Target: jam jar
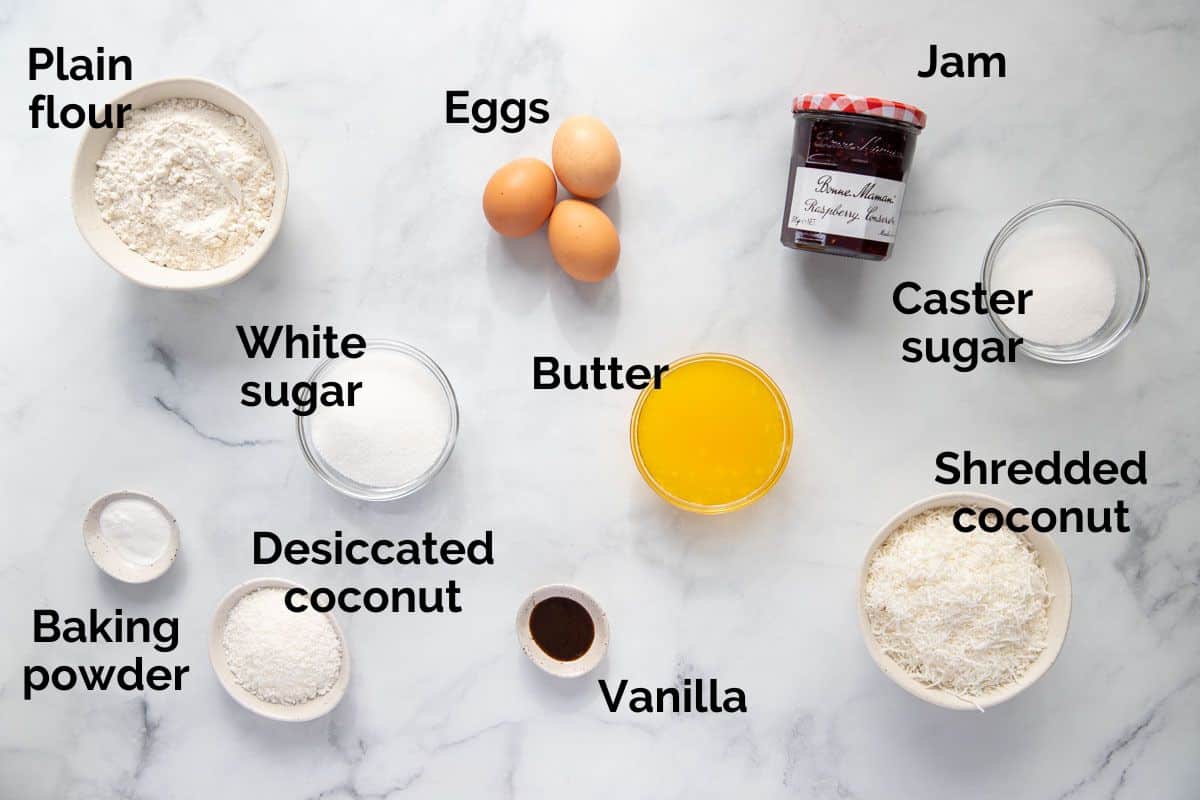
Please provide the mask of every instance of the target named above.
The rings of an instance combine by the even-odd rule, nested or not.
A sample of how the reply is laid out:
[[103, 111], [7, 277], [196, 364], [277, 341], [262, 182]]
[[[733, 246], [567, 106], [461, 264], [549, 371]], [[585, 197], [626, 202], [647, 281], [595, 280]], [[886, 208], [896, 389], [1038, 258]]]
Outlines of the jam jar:
[[884, 260], [890, 255], [897, 231], [906, 178], [912, 160], [917, 137], [925, 124], [926, 114], [914, 106], [879, 98], [832, 93], [800, 95], [793, 100], [794, 138], [780, 242], [789, 248], [871, 260]]

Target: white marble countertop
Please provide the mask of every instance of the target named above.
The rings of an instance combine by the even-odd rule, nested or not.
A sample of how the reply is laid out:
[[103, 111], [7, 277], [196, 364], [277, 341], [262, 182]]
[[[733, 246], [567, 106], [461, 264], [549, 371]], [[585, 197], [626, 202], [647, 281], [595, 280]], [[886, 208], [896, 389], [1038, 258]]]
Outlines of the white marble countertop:
[[[1, 320], [9, 348], [0, 366], [4, 544], [0, 557], [0, 790], [3, 798], [446, 798], [451, 797], [1194, 798], [1200, 783], [1200, 446], [1196, 422], [1200, 273], [1196, 268], [1200, 15], [1188, 2], [840, 3], [529, 2], [385, 3], [15, 3], [0, 5], [3, 192], [0, 197]], [[933, 457], [941, 448], [1035, 458], [1057, 448], [1122, 456], [1149, 451], [1150, 486], [1113, 491], [999, 486], [994, 492], [1025, 504], [1131, 503], [1134, 535], [1062, 537], [1074, 581], [1074, 619], [1058, 664], [1032, 690], [984, 714], [946, 712], [910, 697], [877, 671], [860, 640], [854, 601], [856, 573], [869, 538], [898, 508], [935, 491]], [[30, 130], [26, 107], [36, 91], [103, 103], [126, 85], [29, 83], [24, 60], [32, 44], [133, 55], [135, 82], [182, 73], [207, 77], [243, 93], [271, 124], [290, 158], [291, 190], [284, 230], [264, 262], [243, 281], [215, 291], [172, 295], [134, 287], [96, 259], [74, 228], [66, 190], [79, 131]], [[1154, 278], [1149, 309], [1132, 337], [1108, 358], [1070, 370], [1022, 362], [965, 374], [900, 363], [900, 339], [939, 327], [892, 311], [891, 290], [903, 278], [948, 288], [972, 284], [990, 236], [1019, 208], [1053, 196], [1082, 196], [1115, 210], [1143, 237]], [[287, 322], [404, 339], [428, 351], [452, 377], [463, 409], [461, 440], [447, 470], [419, 496], [383, 508], [346, 500], [321, 483], [302, 460], [288, 413], [238, 406], [242, 380], [307, 376], [311, 363], [253, 364], [240, 351], [234, 324]], [[798, 431], [792, 463], [777, 488], [753, 508], [721, 518], [698, 518], [668, 508], [640, 481], [627, 449], [632, 393], [531, 392], [532, 354], [658, 363], [701, 350], [733, 351], [762, 365], [788, 393]], [[207, 665], [207, 628], [218, 599], [236, 582], [274, 573], [313, 585], [387, 585], [461, 578], [466, 612], [456, 616], [340, 615], [356, 662], [349, 695], [330, 717], [291, 726], [254, 717], [228, 699]], [[777, 243], [796, 92], [816, 89], [891, 95], [927, 109], [895, 257], [884, 265], [795, 254]], [[478, 199], [489, 173], [512, 156], [548, 157], [554, 119], [593, 112], [615, 130], [625, 159], [618, 191], [603, 204], [619, 226], [624, 250], [616, 278], [592, 288], [574, 284], [551, 263], [543, 238], [503, 242], [483, 224]], [[606, 606], [614, 637], [601, 675], [655, 687], [702, 675], [746, 690], [747, 715], [608, 713], [594, 681], [558, 682], [532, 668], [514, 642], [513, 613], [530, 588], [558, 580], [583, 585]], [[125, 663], [150, 648], [33, 644], [32, 608], [80, 614], [92, 608], [181, 617], [180, 650], [159, 661], [192, 665], [182, 693], [46, 693], [24, 702], [21, 671], [26, 663]], [[460, 571], [251, 566], [249, 533], [258, 527], [309, 538], [340, 528], [366, 536], [497, 536], [497, 565]], [[81, 544], [80, 521], [93, 498], [120, 487], [153, 492], [176, 512], [183, 532], [182, 558], [163, 579], [140, 588], [118, 584], [96, 570]], [[553, 124], [486, 136], [443, 124], [444, 91], [461, 87], [477, 95], [548, 97]], [[1009, 77], [989, 80], [917, 79], [930, 45], [1005, 52]], [[966, 317], [940, 326], [949, 335], [986, 334], [986, 320]]]

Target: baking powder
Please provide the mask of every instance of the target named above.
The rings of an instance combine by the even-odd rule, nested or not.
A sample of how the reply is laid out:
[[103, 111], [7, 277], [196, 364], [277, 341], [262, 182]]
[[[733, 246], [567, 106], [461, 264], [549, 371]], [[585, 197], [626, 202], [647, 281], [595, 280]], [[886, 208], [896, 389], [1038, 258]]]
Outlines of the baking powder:
[[154, 502], [139, 497], [131, 496], [117, 498], [107, 503], [99, 515], [99, 532], [102, 539], [108, 544], [126, 561], [132, 564], [146, 566], [156, 563], [166, 553], [172, 534], [172, 522]]

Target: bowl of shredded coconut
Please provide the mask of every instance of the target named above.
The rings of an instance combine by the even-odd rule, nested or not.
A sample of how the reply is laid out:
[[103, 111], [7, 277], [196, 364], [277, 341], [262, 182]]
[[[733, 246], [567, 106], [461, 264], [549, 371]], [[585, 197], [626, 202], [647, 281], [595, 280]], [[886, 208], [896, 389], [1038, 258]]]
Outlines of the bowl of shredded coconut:
[[200, 289], [227, 284], [247, 274], [269, 249], [281, 226], [288, 190], [288, 170], [282, 149], [261, 116], [240, 95], [209, 81], [192, 78], [174, 78], [144, 84], [111, 101], [132, 106], [121, 129], [87, 129], [77, 152], [72, 181], [72, 203], [77, 226], [92, 249], [117, 272], [143, 286], [177, 290]]
[[[963, 520], [966, 533], [954, 524], [959, 509], [995, 509], [1007, 516], [1013, 507], [1002, 500], [975, 493], [951, 493], [930, 497], [903, 510], [884, 526], [869, 547], [860, 572], [858, 601], [860, 625], [870, 655], [887, 676], [917, 698], [952, 710], [982, 710], [1008, 700], [1028, 688], [1050, 669], [1065, 640], [1071, 609], [1071, 585], [1065, 557], [1049, 534], [1015, 532], [1003, 524], [995, 530], [981, 530], [969, 512]], [[1023, 527], [1028, 518], [1014, 515], [1012, 526]]]
[[299, 584], [280, 578], [258, 578], [236, 586], [221, 600], [211, 623], [209, 646], [210, 662], [219, 681], [234, 701], [256, 714], [279, 721], [297, 722], [313, 720], [332, 711], [346, 693], [350, 675], [350, 657], [342, 631], [333, 615], [308, 607], [308, 592]]

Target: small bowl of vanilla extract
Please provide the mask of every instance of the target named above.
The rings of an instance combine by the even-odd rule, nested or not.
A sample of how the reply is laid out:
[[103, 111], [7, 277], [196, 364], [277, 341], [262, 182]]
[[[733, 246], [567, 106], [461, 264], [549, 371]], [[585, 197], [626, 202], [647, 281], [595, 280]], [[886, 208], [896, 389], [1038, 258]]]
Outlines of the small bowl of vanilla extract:
[[516, 632], [521, 648], [534, 664], [551, 675], [569, 678], [582, 676], [593, 670], [603, 659], [607, 652], [610, 633], [606, 615], [595, 599], [578, 587], [565, 584], [550, 584], [534, 590], [519, 608], [516, 621]]

